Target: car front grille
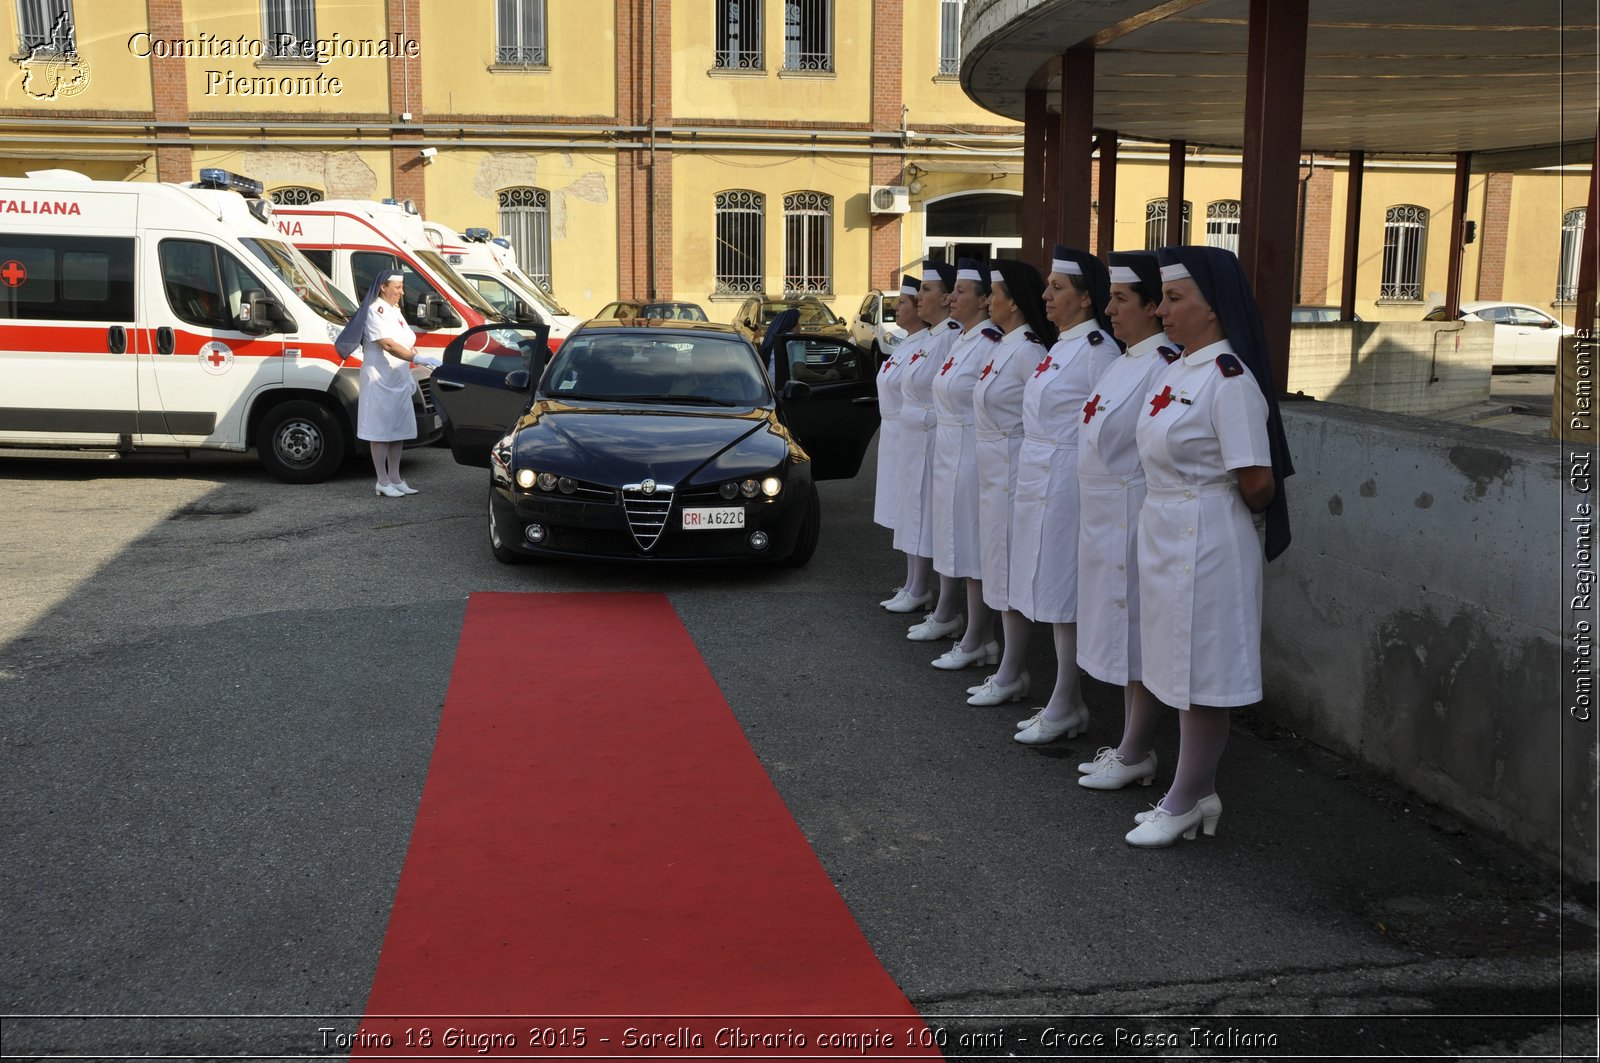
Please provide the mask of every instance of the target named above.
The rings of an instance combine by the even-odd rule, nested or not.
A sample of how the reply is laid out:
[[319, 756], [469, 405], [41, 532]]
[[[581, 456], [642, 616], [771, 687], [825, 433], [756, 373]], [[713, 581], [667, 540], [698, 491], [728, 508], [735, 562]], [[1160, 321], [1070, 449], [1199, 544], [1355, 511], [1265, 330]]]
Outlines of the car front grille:
[[647, 552], [653, 548], [666, 526], [672, 507], [673, 488], [669, 485], [656, 485], [649, 494], [638, 485], [627, 485], [622, 490], [623, 506], [631, 533], [639, 548]]

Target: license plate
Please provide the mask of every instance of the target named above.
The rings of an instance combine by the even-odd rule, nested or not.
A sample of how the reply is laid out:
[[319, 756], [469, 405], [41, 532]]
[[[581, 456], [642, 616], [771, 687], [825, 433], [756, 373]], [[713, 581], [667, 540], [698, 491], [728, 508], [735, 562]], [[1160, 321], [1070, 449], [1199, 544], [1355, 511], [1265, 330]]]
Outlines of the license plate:
[[742, 529], [745, 525], [745, 512], [743, 507], [734, 506], [730, 507], [687, 507], [682, 510], [681, 525], [683, 530], [699, 530]]

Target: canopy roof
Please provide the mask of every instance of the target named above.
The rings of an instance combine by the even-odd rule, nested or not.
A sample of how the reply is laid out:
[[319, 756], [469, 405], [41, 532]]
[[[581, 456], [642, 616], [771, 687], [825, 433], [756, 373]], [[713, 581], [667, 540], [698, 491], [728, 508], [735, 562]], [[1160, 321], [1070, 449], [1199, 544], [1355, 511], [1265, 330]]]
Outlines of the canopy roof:
[[[1591, 161], [1597, 110], [1596, 6], [1555, 0], [1386, 0], [1315, 0], [1310, 4], [1302, 145], [1305, 150], [1413, 154], [1475, 153], [1474, 169], [1506, 169]], [[1061, 52], [1083, 43], [1095, 45], [1094, 125], [1132, 137], [1238, 147], [1243, 144], [1249, 0], [1183, 0], [1155, 5], [1148, 0], [968, 0], [960, 80], [972, 99], [989, 109], [1021, 121], [1027, 87], [1046, 87], [1056, 108]]]

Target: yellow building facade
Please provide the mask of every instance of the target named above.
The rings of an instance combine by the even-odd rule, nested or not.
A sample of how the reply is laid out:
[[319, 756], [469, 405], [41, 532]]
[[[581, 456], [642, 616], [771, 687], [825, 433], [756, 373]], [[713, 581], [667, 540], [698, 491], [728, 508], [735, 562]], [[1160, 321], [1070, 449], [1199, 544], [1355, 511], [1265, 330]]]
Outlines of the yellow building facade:
[[[200, 167], [218, 166], [260, 179], [278, 196], [413, 200], [425, 216], [459, 229], [477, 225], [512, 234], [524, 261], [574, 313], [586, 314], [619, 297], [696, 300], [723, 321], [750, 291], [809, 291], [847, 315], [869, 289], [890, 287], [925, 256], [1016, 254], [1022, 209], [1022, 127], [975, 106], [958, 84], [961, 0], [703, 0], [626, 0], [580, 5], [538, 0], [465, 0], [457, 3], [210, 0], [32, 0], [4, 5], [0, 29], [13, 42], [0, 103], [0, 176], [59, 166], [103, 180], [192, 180]], [[1446, 286], [1452, 172], [1447, 160], [1368, 160], [1359, 228], [1357, 312], [1366, 319], [1416, 319]], [[1467, 205], [1480, 237], [1463, 251], [1463, 298], [1519, 300], [1572, 319], [1562, 295], [1563, 239], [1587, 195], [1587, 170], [1474, 176]], [[1337, 304], [1343, 281], [1347, 170], [1344, 159], [1320, 158], [1306, 168], [1299, 301]], [[1095, 211], [1112, 211], [1119, 250], [1149, 245], [1152, 212], [1164, 211], [1169, 173], [1164, 145], [1125, 143], [1119, 155], [1116, 204], [1095, 201]], [[1241, 180], [1237, 153], [1191, 148], [1184, 169], [1190, 240], [1226, 242]]]

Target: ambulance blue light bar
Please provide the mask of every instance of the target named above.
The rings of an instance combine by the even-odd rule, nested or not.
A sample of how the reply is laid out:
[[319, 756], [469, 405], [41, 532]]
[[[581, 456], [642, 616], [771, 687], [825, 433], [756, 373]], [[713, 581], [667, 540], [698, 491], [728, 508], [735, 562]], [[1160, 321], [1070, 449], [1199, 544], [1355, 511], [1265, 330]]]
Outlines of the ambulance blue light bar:
[[408, 214], [417, 215], [418, 211], [413, 200], [408, 198], [403, 201], [397, 199], [393, 197], [387, 197], [381, 200], [381, 204], [401, 207]]
[[486, 242], [490, 240], [493, 234], [488, 228], [482, 227], [470, 227], [464, 230], [463, 235], [466, 240], [474, 242]]
[[235, 174], [220, 168], [203, 168], [200, 172], [200, 177], [197, 183], [199, 187], [234, 191], [251, 198], [260, 198], [265, 190], [262, 182]]

